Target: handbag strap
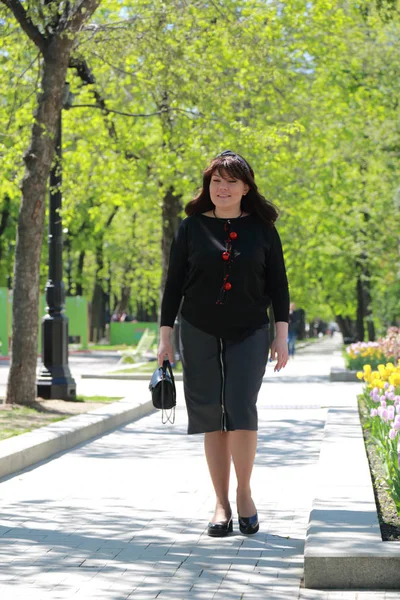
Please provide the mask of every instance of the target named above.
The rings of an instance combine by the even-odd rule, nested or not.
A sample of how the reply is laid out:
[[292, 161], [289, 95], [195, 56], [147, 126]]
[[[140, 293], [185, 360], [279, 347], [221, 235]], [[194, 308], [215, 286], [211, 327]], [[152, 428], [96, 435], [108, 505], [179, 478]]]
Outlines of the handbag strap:
[[[175, 405], [171, 410], [171, 411], [168, 415], [167, 409], [162, 408], [162, 424], [166, 424], [168, 422], [172, 424], [174, 424], [175, 420]], [[165, 413], [165, 417], [164, 419], [164, 415]]]
[[[162, 386], [161, 391], [162, 420], [162, 424], [167, 424], [165, 423], [169, 422], [174, 425], [175, 419], [175, 405], [171, 410], [171, 411], [168, 415], [167, 410], [168, 409], [164, 409], [164, 386]], [[169, 360], [164, 360], [162, 366], [163, 374], [164, 378], [168, 369], [168, 373], [169, 372], [173, 388], [174, 397], [176, 394], [176, 390], [174, 377], [171, 366]], [[165, 414], [165, 420], [164, 417], [164, 412]]]
[[169, 361], [170, 360], [164, 360], [162, 366], [163, 372], [165, 375], [168, 368], [169, 375], [170, 375], [173, 387], [174, 393], [176, 396], [176, 392], [175, 381], [171, 365]]

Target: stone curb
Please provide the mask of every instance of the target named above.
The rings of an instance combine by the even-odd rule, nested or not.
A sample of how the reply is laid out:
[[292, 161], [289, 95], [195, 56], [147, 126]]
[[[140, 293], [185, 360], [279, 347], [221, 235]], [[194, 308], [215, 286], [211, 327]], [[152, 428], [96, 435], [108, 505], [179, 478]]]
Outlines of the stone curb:
[[379, 590], [400, 588], [400, 542], [382, 542], [370, 472], [355, 398], [355, 405], [351, 407], [329, 408], [316, 476], [315, 498], [309, 520], [305, 544], [304, 565], [305, 587], [315, 589]]
[[109, 404], [87, 413], [83, 413], [69, 418], [2, 441], [0, 443], [0, 478], [8, 476], [48, 458], [118, 427], [147, 415], [154, 411], [151, 399], [144, 402], [135, 401], [125, 398], [117, 402]]
[[344, 368], [332, 367], [330, 371], [330, 376], [329, 378], [331, 382], [361, 382], [357, 377], [357, 371], [353, 370], [348, 370]]
[[[150, 382], [151, 377], [153, 373], [121, 374], [116, 373], [114, 374], [81, 374], [81, 379], [102, 379], [125, 380], [146, 380]], [[183, 377], [182, 373], [174, 373], [174, 379], [177, 381], [182, 381]], [[153, 369], [156, 370], [156, 365]]]

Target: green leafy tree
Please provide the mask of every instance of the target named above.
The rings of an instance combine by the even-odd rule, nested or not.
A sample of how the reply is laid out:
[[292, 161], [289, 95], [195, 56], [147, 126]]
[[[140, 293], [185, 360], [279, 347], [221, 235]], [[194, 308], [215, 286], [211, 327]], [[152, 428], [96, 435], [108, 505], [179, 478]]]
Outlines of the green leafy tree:
[[40, 55], [40, 71], [41, 83], [32, 124], [29, 146], [24, 155], [25, 170], [22, 182], [22, 198], [19, 212], [15, 256], [13, 310], [13, 348], [8, 383], [6, 402], [24, 404], [33, 402], [36, 397], [35, 375], [37, 358], [37, 322], [31, 315], [37, 315], [39, 308], [39, 278], [45, 207], [46, 186], [54, 155], [55, 135], [62, 103], [62, 94], [68, 66], [79, 31], [84, 23], [96, 9], [99, 0], [85, 0], [75, 3], [50, 2], [46, 4], [35, 1], [22, 3], [18, 0], [1, 0], [3, 5], [8, 9], [7, 18], [14, 17], [23, 33], [36, 47]]

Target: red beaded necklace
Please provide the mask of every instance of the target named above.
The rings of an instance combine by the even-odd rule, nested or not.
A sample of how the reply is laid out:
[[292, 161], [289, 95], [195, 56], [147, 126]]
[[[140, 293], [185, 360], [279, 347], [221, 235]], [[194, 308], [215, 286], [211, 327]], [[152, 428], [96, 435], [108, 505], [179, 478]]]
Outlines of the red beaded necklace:
[[[229, 273], [234, 259], [234, 255], [232, 251], [232, 242], [238, 238], [238, 235], [236, 231], [231, 230], [232, 221], [242, 217], [243, 211], [242, 211], [238, 218], [224, 220], [224, 231], [227, 235], [227, 239], [225, 241], [225, 249], [222, 253], [221, 257], [224, 262], [224, 274], [223, 281], [216, 304], [221, 306], [225, 301], [227, 292], [232, 289], [232, 285], [229, 279]], [[213, 210], [214, 217], [220, 220], [215, 213], [215, 207]]]

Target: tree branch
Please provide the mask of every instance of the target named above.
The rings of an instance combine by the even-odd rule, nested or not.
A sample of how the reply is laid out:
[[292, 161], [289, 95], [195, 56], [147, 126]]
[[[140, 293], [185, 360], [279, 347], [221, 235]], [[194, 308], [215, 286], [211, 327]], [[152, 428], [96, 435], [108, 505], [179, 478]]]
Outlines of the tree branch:
[[83, 31], [90, 31], [94, 32], [105, 31], [120, 29], [127, 29], [127, 26], [135, 22], [140, 18], [136, 16], [131, 18], [124, 20], [108, 24], [88, 24], [84, 26]]
[[85, 20], [87, 20], [93, 14], [100, 3], [100, 0], [82, 0], [72, 13], [68, 15], [66, 19], [63, 18], [60, 23], [61, 32], [65, 30], [70, 31], [74, 33], [78, 32], [81, 28]]
[[167, 111], [157, 111], [153, 113], [145, 114], [136, 114], [128, 113], [112, 109], [102, 106], [94, 104], [73, 104], [70, 108], [80, 108], [84, 107], [100, 109], [106, 114], [113, 113], [129, 117], [149, 117], [159, 115]]
[[32, 21], [29, 17], [25, 9], [19, 0], [0, 0], [12, 13], [26, 34], [35, 44], [43, 55], [46, 45], [46, 39]]
[[[18, 95], [18, 88], [19, 90], [18, 84], [19, 82], [25, 74], [34, 64], [40, 57], [40, 51], [31, 62], [17, 78], [15, 86], [13, 104], [10, 113], [8, 122], [6, 126], [6, 131], [8, 131], [11, 125], [15, 111]], [[38, 75], [36, 80], [36, 84], [34, 88], [23, 101], [19, 104], [19, 108], [35, 93], [37, 92], [38, 85], [39, 81], [40, 69], [40, 61], [39, 63]]]
[[[94, 85], [96, 81], [95, 77], [89, 66], [84, 58], [71, 57], [69, 63], [69, 68], [74, 68], [81, 80], [86, 85]], [[93, 88], [92, 93], [96, 102], [95, 107], [103, 110], [103, 114], [107, 114], [107, 108], [105, 99], [101, 96], [100, 92]], [[115, 140], [118, 140], [118, 136], [117, 131], [113, 122], [107, 122], [106, 120], [106, 126], [109, 132], [110, 137]], [[138, 161], [140, 157], [130, 152], [125, 150], [124, 154], [127, 161], [133, 158]]]
[[0, 224], [0, 237], [3, 235], [6, 229], [8, 220], [10, 216], [11, 199], [9, 195], [5, 193], [4, 202], [4, 206], [2, 210]]

